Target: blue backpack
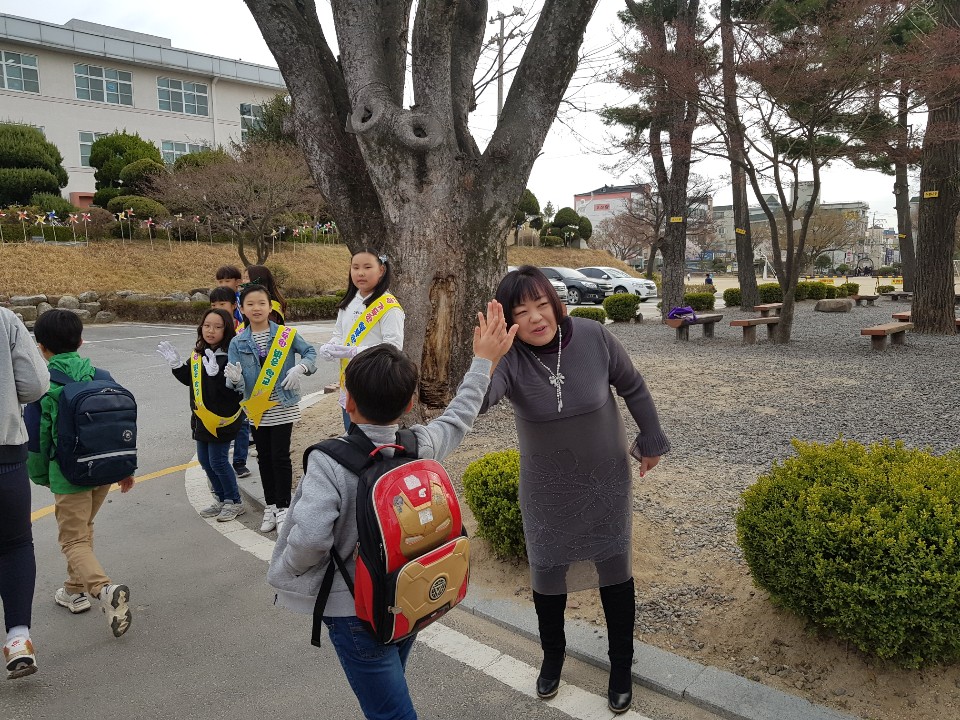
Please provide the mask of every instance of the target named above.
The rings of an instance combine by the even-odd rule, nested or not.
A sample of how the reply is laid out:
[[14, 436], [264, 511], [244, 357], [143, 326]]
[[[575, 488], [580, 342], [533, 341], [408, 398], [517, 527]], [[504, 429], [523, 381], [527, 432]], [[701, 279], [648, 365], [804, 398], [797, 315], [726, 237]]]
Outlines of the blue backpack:
[[133, 475], [137, 467], [137, 405], [132, 393], [117, 383], [108, 372], [96, 368], [91, 381], [77, 381], [57, 370], [50, 370], [50, 381], [62, 386], [58, 407], [56, 451], [55, 456], [64, 477], [72, 484], [91, 487], [111, 484]]

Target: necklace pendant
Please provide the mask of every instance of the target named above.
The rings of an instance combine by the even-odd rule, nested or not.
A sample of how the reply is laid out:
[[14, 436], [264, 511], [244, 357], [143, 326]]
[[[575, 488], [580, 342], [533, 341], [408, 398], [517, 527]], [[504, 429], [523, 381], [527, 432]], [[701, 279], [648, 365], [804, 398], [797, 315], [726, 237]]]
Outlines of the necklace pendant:
[[558, 398], [558, 413], [562, 411], [563, 404], [562, 402], [562, 398]]

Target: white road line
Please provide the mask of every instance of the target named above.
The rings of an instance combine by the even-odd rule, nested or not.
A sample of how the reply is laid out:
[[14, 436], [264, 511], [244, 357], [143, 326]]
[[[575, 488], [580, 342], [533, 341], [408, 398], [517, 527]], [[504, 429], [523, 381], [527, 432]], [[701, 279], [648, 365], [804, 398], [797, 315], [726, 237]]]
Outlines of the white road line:
[[195, 334], [195, 331], [189, 329], [185, 332], [152, 335], [131, 337], [116, 338], [99, 340], [84, 340], [84, 345], [93, 344], [117, 342], [132, 340], [159, 338], [186, 335], [191, 335]]
[[[444, 625], [437, 621], [420, 632], [417, 639], [429, 647], [481, 672], [524, 695], [536, 698], [535, 687], [538, 670], [530, 665]], [[647, 716], [631, 711], [618, 715], [609, 710], [606, 698], [561, 681], [558, 695], [545, 704], [576, 720], [651, 720]], [[267, 562], [271, 559], [275, 541], [243, 526], [239, 521], [219, 523], [214, 518], [204, 519], [211, 526], [242, 549]], [[212, 498], [204, 472], [199, 466], [185, 471], [185, 489], [188, 499], [198, 513], [210, 503]]]

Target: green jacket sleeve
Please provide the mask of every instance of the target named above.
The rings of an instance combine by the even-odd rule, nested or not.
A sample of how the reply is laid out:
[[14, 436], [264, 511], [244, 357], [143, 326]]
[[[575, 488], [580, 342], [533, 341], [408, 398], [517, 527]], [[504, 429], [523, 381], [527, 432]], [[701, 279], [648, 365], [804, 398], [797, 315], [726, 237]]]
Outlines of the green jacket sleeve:
[[28, 471], [30, 478], [35, 484], [49, 487], [50, 483], [49, 475], [51, 459], [55, 446], [54, 432], [58, 400], [47, 393], [40, 401], [41, 409], [41, 414], [39, 434], [39, 451], [28, 453]]

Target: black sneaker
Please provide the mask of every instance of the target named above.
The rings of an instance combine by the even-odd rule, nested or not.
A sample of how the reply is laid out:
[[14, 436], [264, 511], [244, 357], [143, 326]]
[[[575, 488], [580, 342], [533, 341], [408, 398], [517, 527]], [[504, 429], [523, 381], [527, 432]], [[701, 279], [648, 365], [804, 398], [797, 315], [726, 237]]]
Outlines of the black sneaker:
[[245, 478], [251, 476], [252, 473], [246, 465], [237, 465], [233, 467], [238, 478]]

